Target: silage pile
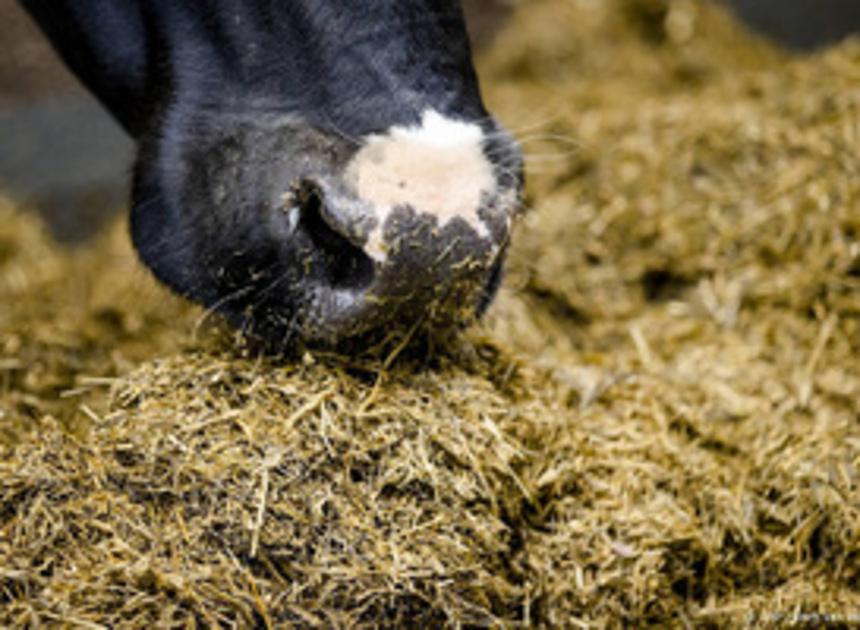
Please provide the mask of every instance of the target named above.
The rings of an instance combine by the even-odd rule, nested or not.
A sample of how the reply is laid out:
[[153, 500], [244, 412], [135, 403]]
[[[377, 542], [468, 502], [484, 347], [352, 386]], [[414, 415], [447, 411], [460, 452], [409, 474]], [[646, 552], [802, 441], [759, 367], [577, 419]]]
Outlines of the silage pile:
[[851, 42], [810, 59], [789, 59], [742, 33], [724, 16], [696, 2], [533, 0], [519, 14], [482, 65], [490, 99], [531, 153], [533, 213], [521, 225], [506, 286], [484, 327], [443, 348], [421, 339], [407, 348], [350, 358], [311, 352], [285, 363], [236, 351], [228, 339], [196, 330], [200, 313], [166, 297], [137, 270], [120, 234], [110, 234], [88, 252], [59, 253], [30, 221], [5, 210], [0, 223], [0, 413], [4, 436], [0, 472], [0, 623], [117, 627], [211, 625], [315, 627], [701, 625], [737, 626], [816, 612], [844, 622], [860, 619], [860, 97], [860, 45]]

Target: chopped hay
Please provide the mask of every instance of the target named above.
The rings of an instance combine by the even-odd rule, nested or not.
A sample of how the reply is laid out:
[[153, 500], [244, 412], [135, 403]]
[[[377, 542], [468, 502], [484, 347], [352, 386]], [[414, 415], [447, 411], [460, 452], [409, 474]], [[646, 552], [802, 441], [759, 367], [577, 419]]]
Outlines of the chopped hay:
[[208, 625], [330, 627], [494, 627], [713, 626], [860, 623], [860, 164], [860, 42], [850, 42], [813, 58], [792, 59], [745, 34], [713, 6], [684, 0], [531, 0], [481, 63], [491, 103], [521, 134], [530, 157], [533, 211], [520, 228], [507, 282], [484, 327], [443, 348], [414, 344], [396, 356], [337, 357], [315, 352], [288, 363], [248, 356], [216, 334], [195, 335], [200, 312], [166, 295], [138, 270], [118, 229], [86, 251], [62, 252], [27, 218], [0, 208], [0, 429], [0, 624], [117, 627]]
[[[9, 538], [16, 622], [41, 615], [39, 592], [51, 583], [58, 615], [66, 610], [108, 626], [181, 625], [190, 619], [215, 625], [305, 624], [322, 627], [463, 623], [483, 626], [519, 614], [510, 608], [523, 597], [522, 543], [504, 517], [521, 504], [524, 491], [515, 471], [526, 455], [499, 427], [519, 419], [484, 375], [487, 366], [443, 365], [444, 382], [431, 370], [392, 375], [371, 402], [372, 375], [360, 367], [319, 362], [279, 367], [228, 357], [192, 353], [152, 362], [119, 381], [112, 412], [96, 421], [85, 442], [51, 433], [51, 439], [31, 442], [16, 451], [24, 465], [3, 472], [5, 494], [17, 506], [18, 520]], [[49, 582], [31, 574], [34, 564], [51, 570]]]
[[0, 200], [0, 375], [0, 440], [11, 444], [19, 432], [35, 427], [46, 414], [55, 416], [70, 429], [79, 421], [78, 395], [99, 384], [99, 379], [124, 373], [141, 361], [184, 345], [190, 326], [181, 324], [192, 316], [191, 309], [180, 300], [169, 295], [144, 272], [130, 249], [125, 231], [118, 226], [84, 249], [72, 252], [61, 250], [34, 219], [17, 213], [8, 201]]

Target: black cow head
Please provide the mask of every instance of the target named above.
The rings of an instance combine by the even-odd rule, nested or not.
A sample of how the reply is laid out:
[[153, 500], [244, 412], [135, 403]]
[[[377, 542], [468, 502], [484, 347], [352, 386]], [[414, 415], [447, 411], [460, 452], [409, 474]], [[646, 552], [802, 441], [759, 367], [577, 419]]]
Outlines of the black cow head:
[[481, 100], [461, 11], [455, 0], [21, 0], [74, 70], [138, 142], [131, 221], [133, 240], [143, 260], [161, 280], [180, 293], [224, 313], [233, 322], [276, 344], [294, 338], [331, 342], [406, 325], [423, 318], [442, 323], [468, 321], [483, 309], [494, 293], [522, 183], [520, 153], [512, 140], [486, 112]]

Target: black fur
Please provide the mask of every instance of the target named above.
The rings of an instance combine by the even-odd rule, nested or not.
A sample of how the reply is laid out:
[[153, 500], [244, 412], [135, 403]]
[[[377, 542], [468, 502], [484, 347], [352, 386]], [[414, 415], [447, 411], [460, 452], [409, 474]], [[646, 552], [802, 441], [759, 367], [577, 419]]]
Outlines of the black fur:
[[[488, 115], [482, 103], [461, 11], [453, 0], [20, 0], [74, 71], [138, 142], [132, 197], [132, 237], [142, 259], [162, 281], [181, 294], [225, 313], [234, 323], [275, 341], [294, 336], [332, 341], [389, 325], [427, 307], [449, 308], [430, 291], [456, 271], [456, 264], [415, 277], [425, 260], [402, 260], [404, 271], [378, 270], [361, 249], [363, 229], [357, 201], [339, 184], [341, 172], [366, 135], [397, 125], [417, 124], [427, 108], [460, 120], [477, 122], [494, 137], [488, 150], [506, 187], [519, 189], [521, 183], [519, 151]], [[494, 290], [500, 262], [494, 260], [469, 281], [485, 287], [462, 293], [482, 308]], [[362, 292], [372, 283], [374, 294], [408, 306], [368, 308]], [[447, 238], [473, 242], [466, 225]], [[404, 279], [415, 280], [417, 291], [404, 291]], [[301, 207], [300, 221], [291, 220], [291, 206]], [[474, 254], [485, 246], [474, 242]], [[471, 255], [460, 246], [460, 258]]]

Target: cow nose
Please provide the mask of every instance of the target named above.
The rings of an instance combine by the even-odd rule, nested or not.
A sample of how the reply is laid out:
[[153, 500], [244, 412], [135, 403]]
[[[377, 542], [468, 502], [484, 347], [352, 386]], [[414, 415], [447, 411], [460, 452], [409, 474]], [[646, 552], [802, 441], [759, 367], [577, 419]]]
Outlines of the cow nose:
[[301, 257], [305, 260], [308, 305], [302, 326], [305, 338], [332, 342], [374, 331], [407, 328], [424, 319], [441, 326], [469, 322], [487, 300], [507, 242], [510, 218], [509, 197], [487, 195], [480, 200], [481, 206], [472, 210], [478, 224], [459, 216], [440, 219], [440, 213], [427, 213], [409, 203], [384, 208], [359, 194], [346, 179], [320, 176], [306, 178], [296, 185], [285, 198], [283, 207], [291, 230], [301, 233], [307, 249]]

